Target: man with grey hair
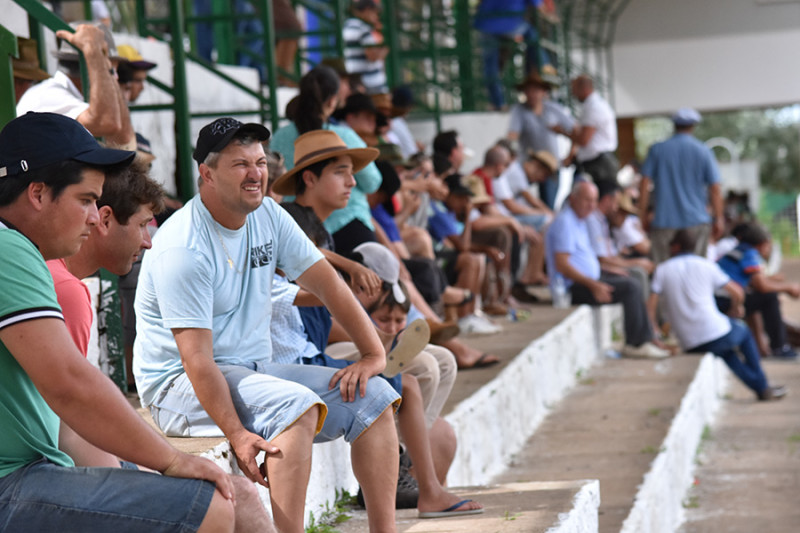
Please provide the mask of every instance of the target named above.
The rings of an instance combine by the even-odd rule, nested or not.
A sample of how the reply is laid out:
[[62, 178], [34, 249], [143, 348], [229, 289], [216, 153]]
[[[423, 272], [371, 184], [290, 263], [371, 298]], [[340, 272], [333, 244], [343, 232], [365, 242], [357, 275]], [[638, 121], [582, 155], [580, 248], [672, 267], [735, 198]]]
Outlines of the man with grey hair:
[[592, 245], [586, 219], [596, 209], [598, 197], [597, 185], [584, 181], [575, 185], [566, 205], [561, 210], [547, 231], [545, 246], [551, 289], [555, 292], [555, 285], [561, 280], [570, 292], [573, 303], [583, 303], [594, 305], [622, 302], [624, 314], [625, 345], [621, 353], [628, 358], [666, 358], [670, 353], [653, 344], [654, 330], [648, 318], [641, 287], [635, 278], [601, 271], [600, 263]]
[[[128, 109], [118, 83], [116, 69], [120, 60], [110, 30], [100, 23], [73, 23], [74, 31], [58, 30], [55, 35], [62, 40], [60, 48], [54, 55], [58, 58], [58, 70], [54, 76], [30, 88], [22, 97], [17, 106], [17, 115], [21, 116], [30, 111], [56, 113], [75, 119], [96, 137], [101, 137], [109, 144], [132, 150], [136, 150], [136, 140]], [[83, 93], [78, 49], [83, 54], [87, 70], [90, 89], [87, 103]]]

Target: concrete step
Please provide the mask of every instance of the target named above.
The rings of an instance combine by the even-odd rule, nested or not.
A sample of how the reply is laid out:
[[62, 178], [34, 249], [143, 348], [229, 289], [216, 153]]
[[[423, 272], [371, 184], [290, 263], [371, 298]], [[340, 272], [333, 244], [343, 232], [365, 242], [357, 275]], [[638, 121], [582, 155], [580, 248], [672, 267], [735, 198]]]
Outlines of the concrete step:
[[[682, 501], [691, 483], [695, 452], [705, 426], [711, 421], [727, 382], [725, 367], [712, 357], [680, 356], [661, 361], [610, 359], [603, 356], [620, 329], [621, 309], [613, 306], [594, 309], [585, 306], [565, 311], [536, 306], [529, 322], [505, 324], [504, 334], [469, 340], [472, 345], [499, 355], [503, 363], [495, 367], [461, 372], [446, 417], [459, 437], [459, 448], [447, 482], [454, 491], [482, 502], [487, 510], [481, 515], [433, 520], [416, 520], [416, 510], [398, 512], [398, 531], [531, 531], [618, 532], [673, 531], [682, 518]], [[342, 440], [314, 446], [314, 458], [305, 511], [319, 520], [336, 499], [337, 491], [357, 492], [357, 484], [351, 472], [348, 446]], [[236, 464], [224, 439], [169, 439], [183, 449], [207, 456], [228, 471], [236, 471]], [[351, 520], [335, 527], [343, 533], [367, 531], [365, 512], [353, 510]], [[266, 490], [261, 497], [268, 502]]]
[[[459, 489], [453, 491], [465, 498], [471, 498], [481, 502], [486, 510], [483, 514], [459, 517], [419, 520], [416, 510], [399, 510], [397, 514], [397, 528], [399, 533], [463, 533], [486, 532], [511, 533], [524, 532], [572, 533], [593, 533], [597, 531], [598, 506], [600, 501], [599, 484], [596, 480], [508, 483], [491, 486]], [[335, 527], [341, 533], [368, 532], [366, 511], [350, 512], [351, 519]]]

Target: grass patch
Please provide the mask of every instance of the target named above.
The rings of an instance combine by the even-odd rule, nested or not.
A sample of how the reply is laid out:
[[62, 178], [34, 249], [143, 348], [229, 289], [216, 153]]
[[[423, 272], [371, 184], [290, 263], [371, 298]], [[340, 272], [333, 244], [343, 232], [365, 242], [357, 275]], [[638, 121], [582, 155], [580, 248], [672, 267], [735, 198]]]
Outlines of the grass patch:
[[708, 442], [712, 440], [712, 436], [711, 429], [709, 425], [705, 425], [695, 452], [694, 463], [699, 466], [703, 464], [701, 457], [704, 450], [704, 445]]
[[513, 521], [522, 516], [522, 513], [517, 513], [513, 514], [512, 515], [510, 511], [506, 510], [504, 514], [503, 519], [505, 521]]
[[355, 496], [351, 496], [348, 491], [344, 490], [341, 493], [336, 489], [336, 497], [332, 507], [326, 502], [325, 507], [317, 519], [311, 511], [309, 514], [309, 521], [308, 525], [305, 529], [305, 533], [338, 533], [336, 526], [352, 518], [347, 513], [357, 504]]
[[698, 496], [689, 496], [682, 501], [682, 506], [686, 509], [692, 509], [699, 508], [699, 500]]
[[640, 453], [645, 454], [650, 454], [654, 455], [662, 452], [666, 450], [666, 448], [662, 446], [663, 447], [658, 448], [654, 446], [649, 445], [644, 447], [640, 450]]
[[652, 408], [648, 410], [648, 414], [649, 416], [656, 417], [660, 415], [661, 413], [661, 409], [659, 408]]

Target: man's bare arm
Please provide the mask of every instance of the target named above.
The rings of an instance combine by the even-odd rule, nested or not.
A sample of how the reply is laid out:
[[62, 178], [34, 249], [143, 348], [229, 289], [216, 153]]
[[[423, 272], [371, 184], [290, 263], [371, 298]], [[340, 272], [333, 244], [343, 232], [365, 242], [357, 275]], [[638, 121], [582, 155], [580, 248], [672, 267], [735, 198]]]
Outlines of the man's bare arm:
[[326, 261], [318, 261], [297, 278], [297, 283], [320, 298], [336, 320], [343, 326], [361, 354], [361, 360], [335, 373], [331, 383], [331, 388], [338, 383], [344, 401], [354, 401], [357, 390], [364, 398], [368, 379], [382, 372], [386, 364], [385, 350], [370, 319], [346, 284], [338, 277], [330, 264]]
[[639, 219], [643, 229], [646, 233], [648, 230], [650, 225], [650, 221], [648, 217], [649, 200], [650, 196], [651, 179], [646, 176], [642, 176], [640, 183], [639, 190], [638, 210], [639, 214]]
[[247, 430], [242, 424], [234, 406], [229, 387], [225, 378], [213, 358], [213, 338], [211, 330], [196, 328], [174, 328], [172, 332], [177, 344], [184, 368], [200, 403], [230, 442], [240, 467], [246, 476], [252, 481], [269, 487], [256, 462], [255, 457], [262, 450], [268, 453], [278, 453], [279, 449], [261, 437]]
[[13, 324], [0, 330], [0, 340], [6, 346], [34, 384], [46, 402], [63, 421], [94, 446], [127, 460], [172, 476], [204, 479], [215, 482], [223, 497], [232, 498], [232, 485], [223, 471], [207, 460], [182, 453], [171, 446], [139, 416], [114, 384], [83, 357], [75, 346], [63, 322], [52, 317]]
[[57, 37], [67, 40], [83, 53], [86, 64], [90, 86], [89, 101], [89, 107], [78, 116], [77, 120], [95, 136], [100, 137], [105, 137], [114, 142], [120, 134], [122, 123], [120, 104], [120, 91], [116, 76], [112, 72], [112, 65], [108, 55], [108, 50], [103, 31], [96, 26], [83, 24], [78, 26], [75, 32], [60, 30], [56, 33]]
[[584, 275], [569, 262], [570, 254], [565, 252], [555, 253], [555, 262], [556, 270], [564, 276], [574, 282], [585, 286], [591, 291], [595, 298], [600, 303], [610, 303], [613, 291], [613, 287], [598, 280], [595, 280]]

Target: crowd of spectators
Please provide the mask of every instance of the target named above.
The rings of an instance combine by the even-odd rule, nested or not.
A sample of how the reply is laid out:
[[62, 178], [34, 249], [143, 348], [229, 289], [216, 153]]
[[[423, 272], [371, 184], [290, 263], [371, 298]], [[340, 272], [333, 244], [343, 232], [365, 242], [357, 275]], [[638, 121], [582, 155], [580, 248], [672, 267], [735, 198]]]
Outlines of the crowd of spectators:
[[[128, 104], [137, 100], [152, 64], [130, 46], [117, 48], [103, 24], [74, 24], [74, 32], [60, 31], [59, 70], [52, 79], [39, 68], [26, 40], [14, 68], [20, 116], [0, 131], [0, 282], [8, 286], [0, 301], [0, 363], [11, 395], [0, 397], [11, 436], [0, 445], [0, 473], [45, 505], [60, 505], [70, 497], [66, 477], [80, 478], [89, 497], [67, 522], [93, 530], [97, 512], [108, 514], [106, 527], [134, 531], [138, 520], [165, 520], [163, 506], [171, 508], [170, 519], [200, 531], [302, 531], [312, 443], [344, 438], [351, 444], [351, 462], [372, 531], [395, 531], [395, 508], [417, 508], [421, 519], [482, 513], [482, 504], [449, 493], [445, 483], [459, 437], [440, 415], [459, 370], [495, 365], [500, 359], [471, 347], [466, 336], [499, 334], [508, 320], [535, 320], [535, 305], [562, 291], [575, 304], [623, 304], [625, 357], [662, 359], [676, 350], [716, 353], [761, 401], [780, 399], [787, 390], [767, 382], [760, 357], [795, 358], [777, 294], [800, 297], [800, 287], [765, 269], [772, 245], [770, 235], [753, 220], [728, 230], [734, 242], [723, 249], [725, 224], [718, 172], [710, 151], [691, 135], [700, 113], [686, 108], [674, 114], [675, 136], [651, 147], [638, 187], [623, 190], [618, 183], [616, 117], [585, 74], [572, 79], [571, 91], [582, 105], [577, 117], [549, 97], [554, 85], [533, 69], [517, 87], [525, 100], [512, 108], [507, 135], [485, 150], [480, 164], [471, 161], [458, 130], [439, 131], [427, 150], [405, 122], [415, 98], [409, 87], [387, 88], [378, 4], [372, 0], [357, 0], [345, 25], [346, 57], [331, 58], [305, 72], [285, 113], [290, 122], [276, 131], [224, 116], [201, 129], [193, 155], [199, 170], [198, 192], [186, 205], [170, 204], [148, 174], [153, 155], [146, 139], [132, 130]], [[88, 293], [79, 281], [101, 267], [126, 278], [136, 296], [124, 306], [134, 388], [156, 424], [168, 436], [225, 436], [244, 476], [227, 476], [204, 460], [181, 454], [145, 426], [111, 384], [85, 360], [91, 317]], [[575, 181], [563, 206], [556, 203], [563, 168], [575, 166]], [[82, 97], [77, 48], [85, 57], [91, 87], [88, 102]], [[47, 517], [19, 509], [13, 519], [52, 530]], [[272, 521], [265, 515], [252, 484], [270, 487]], [[146, 499], [99, 498], [138, 487]], [[171, 215], [155, 227], [155, 216], [167, 208]], [[572, 143], [566, 154], [559, 149], [563, 137]], [[752, 332], [736, 318], [747, 317]]]

